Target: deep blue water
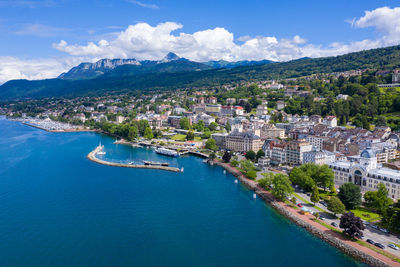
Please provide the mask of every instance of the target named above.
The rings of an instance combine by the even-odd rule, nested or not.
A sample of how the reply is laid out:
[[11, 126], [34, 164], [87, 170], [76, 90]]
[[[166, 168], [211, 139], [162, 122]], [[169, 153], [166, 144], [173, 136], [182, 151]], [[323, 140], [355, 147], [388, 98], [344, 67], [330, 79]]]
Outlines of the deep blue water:
[[[233, 176], [223, 173], [221, 167], [205, 165], [200, 158], [189, 156], [177, 159], [157, 155], [150, 150], [133, 148], [122, 145], [114, 145], [112, 138], [93, 133], [49, 133], [0, 118], [0, 266], [86, 266], [90, 265], [111, 266], [351, 266], [360, 264], [296, 226], [281, 216], [259, 199], [254, 200], [251, 192], [239, 184], [235, 184]], [[105, 144], [106, 158], [115, 161], [128, 159], [137, 161], [145, 159], [170, 162], [171, 166], [185, 167], [184, 173], [174, 173], [162, 171], [119, 168], [100, 165], [87, 160], [86, 155], [100, 143]]]

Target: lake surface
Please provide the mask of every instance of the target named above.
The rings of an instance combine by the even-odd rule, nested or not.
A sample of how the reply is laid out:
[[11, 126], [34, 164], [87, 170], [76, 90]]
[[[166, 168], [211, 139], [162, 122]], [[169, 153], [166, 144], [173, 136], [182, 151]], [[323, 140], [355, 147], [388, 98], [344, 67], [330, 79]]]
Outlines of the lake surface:
[[[90, 265], [107, 266], [356, 266], [360, 264], [288, 221], [259, 199], [253, 199], [252, 192], [235, 182], [231, 174], [223, 174], [222, 167], [206, 165], [200, 158], [189, 156], [174, 158], [157, 155], [152, 150], [132, 148], [128, 146], [113, 144], [113, 138], [93, 133], [50, 133], [0, 118], [0, 266], [86, 266]], [[104, 144], [107, 153], [104, 158], [115, 161], [132, 161], [149, 160], [169, 162], [171, 166], [184, 167], [184, 173], [175, 173], [163, 171], [121, 168], [99, 165], [86, 159], [86, 155], [100, 143]]]

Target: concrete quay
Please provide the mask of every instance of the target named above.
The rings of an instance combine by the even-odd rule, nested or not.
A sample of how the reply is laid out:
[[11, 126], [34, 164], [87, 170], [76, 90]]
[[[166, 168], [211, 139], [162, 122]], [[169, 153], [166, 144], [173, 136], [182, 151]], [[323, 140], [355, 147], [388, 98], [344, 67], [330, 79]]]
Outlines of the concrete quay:
[[116, 167], [134, 168], [151, 169], [163, 170], [167, 171], [176, 172], [182, 172], [181, 169], [174, 167], [163, 166], [155, 165], [138, 165], [130, 164], [116, 163], [103, 160], [100, 159], [96, 157], [96, 154], [101, 151], [102, 147], [98, 146], [92, 151], [88, 154], [87, 158], [90, 160], [99, 164]]

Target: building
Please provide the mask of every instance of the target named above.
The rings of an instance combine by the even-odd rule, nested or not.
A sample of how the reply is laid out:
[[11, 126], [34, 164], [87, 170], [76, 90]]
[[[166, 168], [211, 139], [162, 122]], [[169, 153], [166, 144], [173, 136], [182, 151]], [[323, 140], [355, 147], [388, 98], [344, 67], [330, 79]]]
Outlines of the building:
[[243, 115], [243, 107], [239, 106], [222, 106], [221, 109], [221, 115], [224, 116], [231, 116], [235, 115], [235, 114], [239, 116]]
[[265, 142], [262, 149], [264, 150], [265, 154], [266, 157], [270, 158], [270, 163], [274, 165], [278, 165], [284, 163], [286, 163], [286, 142], [278, 140], [269, 139], [265, 141]]
[[252, 150], [256, 152], [262, 148], [263, 144], [263, 143], [260, 137], [252, 133], [247, 132], [243, 132], [235, 131], [231, 133], [226, 137], [226, 149], [227, 149], [238, 152], [246, 152]]
[[221, 111], [221, 105], [219, 104], [213, 105], [209, 104], [205, 106], [205, 113], [210, 114], [219, 115]]
[[336, 156], [336, 154], [331, 152], [325, 151], [311, 151], [309, 152], [305, 152], [303, 156], [303, 164], [310, 163], [314, 163], [318, 165], [322, 165], [327, 164], [334, 162], [335, 162]]
[[268, 115], [268, 106], [265, 104], [261, 104], [263, 105], [258, 105], [256, 111], [256, 116], [259, 116]]
[[261, 129], [260, 135], [262, 139], [268, 139], [281, 138], [281, 139], [285, 138], [285, 130], [281, 128], [276, 128], [276, 126], [272, 124], [265, 124]]
[[336, 99], [339, 100], [346, 100], [350, 97], [348, 96], [350, 95], [340, 94], [336, 96]]
[[215, 97], [211, 97], [207, 98], [207, 103], [212, 104], [216, 104], [217, 102], [217, 98]]
[[213, 133], [215, 134], [211, 134], [211, 138], [215, 140], [216, 141], [216, 145], [221, 149], [225, 149], [226, 147], [226, 141], [228, 134], [229, 133]]
[[327, 137], [317, 136], [309, 135], [306, 137], [306, 141], [310, 143], [313, 147], [313, 149], [317, 151], [321, 151], [323, 148], [323, 142], [328, 139]]
[[304, 153], [312, 151], [312, 145], [307, 142], [304, 140], [292, 140], [287, 143], [286, 148], [286, 162], [291, 165], [299, 165], [303, 163]]
[[333, 170], [335, 177], [335, 187], [349, 182], [360, 186], [362, 192], [373, 191], [377, 190], [378, 183], [383, 183], [388, 190], [388, 196], [393, 199], [400, 199], [400, 171], [382, 167], [382, 165], [377, 163], [377, 158], [375, 153], [372, 149], [368, 148], [361, 152], [360, 156], [352, 157], [352, 161], [339, 161], [329, 164], [329, 167]]
[[277, 109], [279, 110], [283, 110], [285, 107], [286, 106], [284, 101], [279, 101], [275, 102], [277, 103]]
[[337, 121], [336, 116], [326, 116], [323, 121], [323, 125], [324, 124], [330, 127], [337, 127]]
[[234, 98], [227, 98], [226, 101], [227, 104], [230, 105], [234, 105], [236, 103], [236, 99]]
[[118, 116], [120, 115], [116, 116], [116, 123], [119, 124], [124, 122], [126, 118], [123, 116]]
[[395, 69], [392, 75], [392, 82], [393, 84], [400, 83], [400, 70], [397, 69], [396, 71]]

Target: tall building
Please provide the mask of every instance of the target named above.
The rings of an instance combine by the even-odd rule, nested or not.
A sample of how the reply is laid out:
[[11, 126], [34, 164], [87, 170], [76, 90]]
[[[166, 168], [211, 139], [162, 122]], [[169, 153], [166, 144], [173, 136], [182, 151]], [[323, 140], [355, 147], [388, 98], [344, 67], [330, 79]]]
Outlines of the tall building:
[[256, 152], [262, 148], [263, 143], [260, 137], [254, 134], [249, 132], [245, 132], [233, 131], [233, 132], [229, 134], [226, 138], [226, 149], [238, 152], [246, 152], [250, 150], [252, 150]]
[[303, 140], [292, 140], [287, 143], [286, 150], [286, 162], [289, 164], [294, 165], [298, 165], [303, 163], [304, 153], [312, 151], [312, 145], [307, 142]]

